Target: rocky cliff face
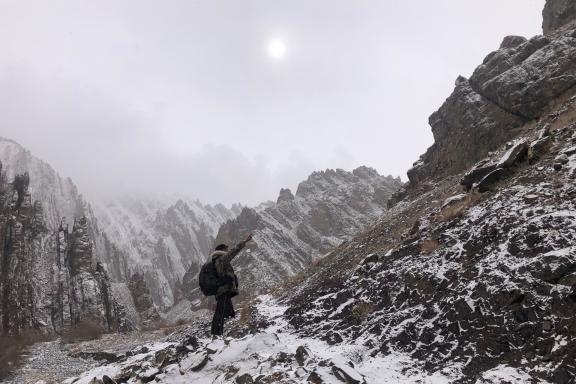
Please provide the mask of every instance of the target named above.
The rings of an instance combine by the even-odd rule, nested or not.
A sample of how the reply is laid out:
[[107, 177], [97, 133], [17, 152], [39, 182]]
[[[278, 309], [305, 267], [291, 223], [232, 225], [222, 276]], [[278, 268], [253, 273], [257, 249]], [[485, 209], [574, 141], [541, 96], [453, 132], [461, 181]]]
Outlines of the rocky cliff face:
[[178, 200], [175, 204], [170, 204], [154, 199], [133, 199], [126, 198], [96, 205], [95, 212], [100, 226], [109, 239], [118, 247], [121, 253], [125, 254], [129, 270], [145, 279], [154, 302], [160, 307], [165, 308], [169, 307], [182, 297], [179, 287], [185, 272], [189, 269], [202, 264], [211, 251], [216, 234], [221, 224], [237, 216], [240, 211], [240, 206], [233, 206], [230, 210], [221, 205], [211, 206], [202, 204], [197, 201]]
[[[489, 54], [468, 80], [459, 76], [454, 92], [430, 119], [435, 142], [408, 173], [411, 182], [415, 184], [455, 174], [469, 167], [497, 148], [504, 142], [518, 135], [520, 130], [527, 129], [526, 123], [542, 117], [559, 97], [573, 88], [576, 84], [576, 36], [571, 28], [547, 36], [538, 36], [528, 40], [522, 37], [507, 36], [499, 49]], [[547, 3], [545, 25], [551, 24], [549, 32], [560, 25], [564, 25], [575, 16], [573, 1], [555, 1]]]
[[123, 316], [123, 307], [112, 297], [109, 279], [103, 267], [96, 264], [92, 254], [92, 244], [88, 235], [88, 224], [85, 216], [76, 222], [71, 233], [62, 221], [57, 231], [51, 230], [46, 222], [42, 203], [38, 201], [33, 202], [30, 189], [31, 179], [28, 173], [15, 175], [12, 182], [7, 181], [6, 172], [1, 172], [0, 181], [0, 291], [1, 301], [0, 316], [2, 320], [0, 328], [5, 335], [17, 335], [30, 328], [38, 329], [44, 332], [52, 332], [75, 326], [84, 321], [94, 322], [106, 330], [127, 330], [132, 327]]
[[[101, 263], [101, 268], [120, 293], [128, 291], [128, 285], [133, 275], [143, 275], [155, 306], [162, 308], [170, 307], [177, 300], [182, 298], [181, 281], [186, 271], [193, 265], [199, 265], [210, 252], [220, 224], [235, 217], [240, 211], [239, 205], [228, 209], [221, 205], [209, 206], [193, 201], [164, 202], [157, 199], [121, 199], [103, 204], [96, 204], [94, 209], [84, 199], [70, 179], [62, 179], [54, 169], [11, 140], [0, 138], [0, 159], [3, 163], [6, 177], [12, 180], [16, 175], [28, 173], [28, 190], [41, 204], [47, 233], [55, 233], [83, 216], [84, 240], [75, 236], [73, 231], [68, 235], [61, 235], [63, 241], [73, 239], [78, 257], [73, 259], [73, 269], [82, 268], [82, 263]], [[133, 299], [122, 295], [117, 298], [130, 313], [135, 313]], [[80, 247], [83, 241], [90, 244], [90, 253]], [[147, 312], [142, 314], [144, 318], [148, 317]], [[87, 257], [81, 256], [89, 253]]]
[[[386, 204], [389, 196], [401, 186], [401, 179], [382, 176], [371, 168], [361, 167], [350, 173], [339, 169], [313, 173], [308, 179], [300, 184], [295, 194], [285, 188], [281, 191], [276, 203], [266, 204], [254, 209], [245, 208], [237, 218], [228, 222], [221, 227], [215, 243], [235, 244], [250, 233], [254, 234], [255, 242], [240, 256], [235, 260], [235, 267], [244, 292], [255, 293], [298, 273], [315, 258], [327, 253], [362, 229], [376, 222], [386, 210]], [[188, 272], [186, 281], [194, 281], [193, 277], [199, 272], [196, 266]]]
[[155, 306], [144, 274], [139, 273], [135, 273], [130, 279], [128, 286], [134, 301], [135, 307], [140, 317], [141, 321], [144, 325], [152, 324], [160, 320], [160, 316]]
[[97, 261], [101, 262], [110, 275], [111, 280], [126, 282], [127, 278], [126, 261], [125, 256], [118, 248], [99, 228], [99, 224], [90, 206], [84, 199], [70, 178], [64, 179], [48, 164], [32, 155], [30, 152], [14, 141], [0, 137], [0, 160], [3, 164], [7, 179], [13, 179], [15, 175], [27, 173], [29, 177], [29, 190], [36, 200], [42, 203], [46, 226], [51, 231], [57, 231], [62, 221], [72, 223], [75, 218], [87, 217], [89, 236], [93, 245], [93, 255]]
[[543, 29], [545, 36], [553, 33], [558, 29], [574, 22], [576, 13], [576, 4], [570, 0], [548, 0], [546, 3], [543, 13]]

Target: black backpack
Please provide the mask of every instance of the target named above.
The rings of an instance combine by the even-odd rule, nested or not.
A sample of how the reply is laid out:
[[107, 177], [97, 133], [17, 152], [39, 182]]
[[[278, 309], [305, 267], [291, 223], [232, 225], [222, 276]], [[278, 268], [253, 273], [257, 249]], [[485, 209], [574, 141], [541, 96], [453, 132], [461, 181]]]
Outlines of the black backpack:
[[199, 285], [202, 292], [205, 296], [212, 296], [216, 295], [219, 287], [223, 285], [223, 281], [218, 274], [213, 260], [208, 260], [202, 267], [199, 274]]

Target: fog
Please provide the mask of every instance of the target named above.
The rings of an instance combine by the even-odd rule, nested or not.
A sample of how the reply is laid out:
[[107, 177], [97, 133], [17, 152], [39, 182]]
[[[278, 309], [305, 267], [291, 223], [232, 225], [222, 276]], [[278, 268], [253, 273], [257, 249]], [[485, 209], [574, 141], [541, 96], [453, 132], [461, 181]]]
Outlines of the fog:
[[[405, 173], [433, 141], [427, 118], [450, 94], [459, 73], [467, 77], [489, 52], [497, 48], [504, 36], [512, 34], [530, 37], [541, 33], [541, 12], [545, 0], [422, 0], [418, 1], [380, 0], [145, 0], [53, 1], [0, 0], [0, 135], [19, 142], [77, 184], [82, 193], [93, 199], [142, 194], [178, 194], [197, 198], [206, 203], [241, 203], [253, 205], [276, 197], [281, 186], [293, 188], [313, 170], [369, 165], [384, 174], [405, 177]], [[286, 52], [268, 51], [272, 41], [283, 43]]]

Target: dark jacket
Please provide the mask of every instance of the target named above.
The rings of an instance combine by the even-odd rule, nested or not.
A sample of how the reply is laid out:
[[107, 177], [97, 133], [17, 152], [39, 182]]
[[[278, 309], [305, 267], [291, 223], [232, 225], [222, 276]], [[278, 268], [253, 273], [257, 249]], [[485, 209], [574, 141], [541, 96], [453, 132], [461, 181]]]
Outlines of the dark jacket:
[[210, 256], [214, 263], [218, 275], [226, 281], [226, 283], [218, 289], [216, 296], [219, 296], [228, 292], [232, 296], [238, 295], [238, 281], [231, 264], [232, 259], [240, 253], [245, 246], [245, 243], [240, 243], [231, 250], [227, 252], [223, 251], [216, 251]]

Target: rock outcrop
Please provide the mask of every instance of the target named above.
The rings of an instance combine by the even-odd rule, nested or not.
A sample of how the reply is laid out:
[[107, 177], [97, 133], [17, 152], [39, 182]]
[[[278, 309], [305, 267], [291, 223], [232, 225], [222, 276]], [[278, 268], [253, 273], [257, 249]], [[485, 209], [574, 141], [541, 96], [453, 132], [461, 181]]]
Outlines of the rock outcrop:
[[88, 236], [92, 242], [92, 253], [95, 260], [102, 263], [109, 274], [111, 281], [126, 284], [129, 274], [127, 270], [126, 255], [100, 230], [98, 221], [95, 216], [90, 205], [86, 202], [72, 181], [68, 178], [63, 178], [48, 164], [32, 155], [30, 152], [14, 141], [0, 137], [0, 160], [3, 165], [7, 180], [12, 180], [17, 175], [29, 174], [29, 190], [36, 200], [41, 203], [46, 228], [51, 232], [57, 232], [64, 217], [64, 222], [73, 222], [75, 218], [85, 217], [88, 225]]
[[[427, 179], [443, 177], [463, 170], [471, 166], [502, 143], [512, 138], [517, 134], [516, 129], [522, 125], [522, 119], [496, 105], [474, 90], [469, 81], [463, 77], [459, 77], [454, 92], [446, 101], [440, 109], [429, 118], [435, 142], [408, 173], [409, 180], [415, 184]], [[467, 148], [466, 152], [460, 149]]]
[[571, 0], [547, 0], [543, 13], [543, 29], [545, 36], [552, 33], [559, 28], [572, 23], [576, 20], [576, 4]]
[[46, 224], [42, 203], [38, 201], [33, 203], [30, 189], [31, 179], [28, 173], [14, 176], [13, 182], [8, 183], [3, 171], [0, 177], [0, 291], [1, 301], [0, 316], [2, 320], [0, 330], [7, 335], [17, 335], [32, 327], [46, 333], [57, 332], [75, 326], [84, 321], [96, 324], [106, 331], [127, 330], [132, 327], [122, 315], [123, 309], [114, 299], [111, 293], [109, 278], [102, 265], [96, 265], [92, 253], [92, 244], [88, 234], [88, 224], [86, 218], [78, 219], [70, 233], [66, 224], [62, 222], [57, 232], [50, 230]]
[[131, 277], [128, 285], [134, 300], [135, 307], [139, 314], [141, 320], [144, 325], [149, 325], [160, 320], [160, 316], [155, 306], [144, 274], [136, 273]]
[[[539, 119], [551, 107], [551, 103], [573, 88], [576, 84], [576, 34], [566, 26], [566, 33], [544, 36], [537, 36], [529, 40], [516, 36], [509, 36], [504, 39], [499, 49], [489, 54], [469, 79], [459, 77], [454, 91], [438, 111], [429, 118], [435, 142], [408, 173], [410, 181], [415, 184], [456, 174], [470, 167], [505, 142], [517, 136], [519, 130], [525, 123]], [[552, 15], [545, 18], [545, 24], [566, 24], [575, 18], [573, 1], [549, 1], [545, 13]]]

